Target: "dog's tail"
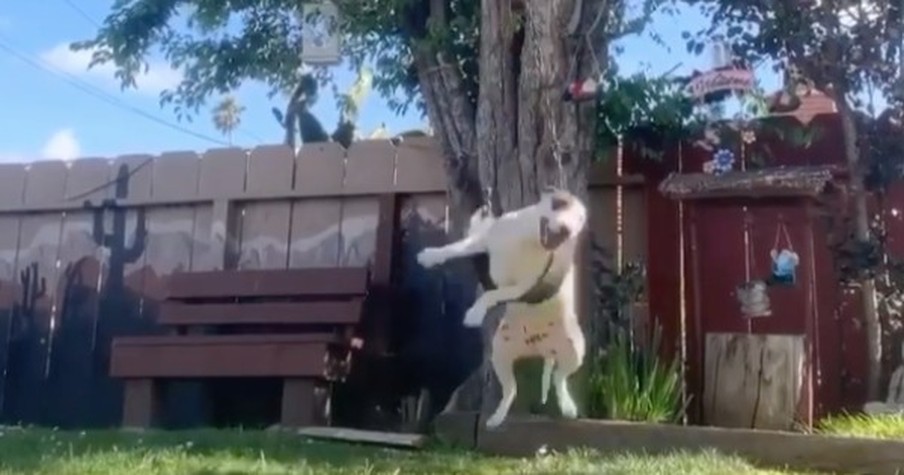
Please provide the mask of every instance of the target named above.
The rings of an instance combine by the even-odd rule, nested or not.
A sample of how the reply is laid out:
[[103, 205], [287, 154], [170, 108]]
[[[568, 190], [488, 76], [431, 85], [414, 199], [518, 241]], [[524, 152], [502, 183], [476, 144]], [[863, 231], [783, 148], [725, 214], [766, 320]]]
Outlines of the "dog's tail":
[[545, 405], [547, 401], [551, 383], [552, 372], [555, 362], [553, 358], [548, 357], [544, 359], [544, 364], [541, 383], [541, 404]]

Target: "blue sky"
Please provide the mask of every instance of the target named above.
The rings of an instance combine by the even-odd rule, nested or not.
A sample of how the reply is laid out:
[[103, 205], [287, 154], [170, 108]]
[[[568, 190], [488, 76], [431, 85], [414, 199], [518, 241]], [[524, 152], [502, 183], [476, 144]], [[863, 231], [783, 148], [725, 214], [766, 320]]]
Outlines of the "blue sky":
[[[120, 91], [110, 68], [87, 70], [88, 54], [69, 51], [67, 45], [72, 41], [90, 38], [112, 4], [112, 0], [75, 0], [88, 17], [82, 15], [63, 0], [43, 0], [32, 2], [1, 2], [0, 14], [0, 101], [6, 113], [0, 115], [0, 162], [19, 162], [47, 158], [108, 157], [130, 153], [157, 153], [175, 150], [201, 151], [219, 146], [211, 142], [164, 126], [147, 119], [141, 112], [177, 124], [173, 111], [159, 106], [158, 95], [161, 89], [175, 84], [180, 76], [161, 62], [152, 62], [148, 74], [140, 78], [138, 90]], [[661, 73], [681, 63], [678, 73], [707, 67], [708, 56], [692, 57], [685, 52], [681, 31], [697, 29], [706, 20], [695, 12], [687, 11], [677, 17], [657, 17], [652, 26], [672, 48], [659, 47], [647, 37], [632, 37], [619, 42], [625, 49], [620, 61], [623, 71], [630, 72], [642, 69]], [[235, 145], [248, 147], [263, 143], [279, 143], [282, 132], [270, 113], [270, 107], [283, 105], [278, 96], [268, 100], [266, 85], [247, 83], [236, 94], [238, 101], [246, 107], [240, 130], [234, 137]], [[374, 92], [363, 106], [359, 122], [360, 132], [367, 134], [385, 122], [390, 133], [421, 127], [427, 123], [415, 110], [399, 118], [387, 108], [384, 100]], [[328, 91], [323, 91], [314, 112], [329, 129], [336, 122], [338, 114], [334, 98]], [[224, 140], [211, 124], [209, 113], [203, 111], [192, 122], [178, 124], [199, 134]], [[336, 66], [339, 90], [345, 89], [355, 77], [343, 66]], [[760, 78], [768, 90], [778, 85], [775, 74], [761, 71]], [[113, 98], [118, 107], [98, 98], [98, 94]], [[40, 69], [20, 59], [15, 53], [45, 68]], [[81, 89], [71, 86], [75, 81]]]

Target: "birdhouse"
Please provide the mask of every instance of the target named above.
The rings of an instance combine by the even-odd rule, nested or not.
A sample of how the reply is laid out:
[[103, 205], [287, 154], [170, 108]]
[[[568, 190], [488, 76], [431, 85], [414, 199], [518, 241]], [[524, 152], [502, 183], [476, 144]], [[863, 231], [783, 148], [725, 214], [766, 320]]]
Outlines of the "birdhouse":
[[306, 3], [302, 4], [301, 16], [302, 32], [302, 46], [301, 59], [306, 64], [322, 66], [338, 64], [341, 59], [339, 21], [339, 9], [332, 1], [325, 1]]

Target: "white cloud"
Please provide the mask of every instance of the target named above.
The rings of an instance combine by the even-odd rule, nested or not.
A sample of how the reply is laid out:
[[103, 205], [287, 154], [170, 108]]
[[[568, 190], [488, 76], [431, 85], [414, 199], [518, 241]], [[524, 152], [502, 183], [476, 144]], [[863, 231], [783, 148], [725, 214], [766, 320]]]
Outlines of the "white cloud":
[[[115, 76], [115, 66], [109, 63], [88, 68], [93, 52], [92, 50], [84, 50], [74, 51], [70, 49], [68, 43], [61, 43], [41, 53], [40, 58], [51, 66], [64, 72], [91, 80], [113, 88], [119, 88], [119, 81]], [[138, 92], [156, 95], [165, 89], [171, 89], [178, 85], [182, 78], [181, 72], [171, 68], [165, 63], [158, 61], [151, 61], [147, 70], [136, 77], [136, 84]]]
[[44, 145], [41, 152], [42, 157], [46, 159], [71, 160], [79, 158], [81, 152], [79, 143], [72, 128], [65, 128], [57, 131], [52, 135]]

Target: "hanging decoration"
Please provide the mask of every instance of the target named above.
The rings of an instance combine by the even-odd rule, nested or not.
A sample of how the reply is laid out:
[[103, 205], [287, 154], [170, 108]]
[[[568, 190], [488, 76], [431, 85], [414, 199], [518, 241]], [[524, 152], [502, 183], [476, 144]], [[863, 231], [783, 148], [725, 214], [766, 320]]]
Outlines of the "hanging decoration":
[[711, 103], [723, 100], [732, 92], [741, 93], [748, 93], [754, 90], [755, 81], [753, 72], [741, 63], [735, 62], [729, 65], [717, 68], [704, 72], [694, 71], [687, 86], [688, 93], [694, 98], [704, 103]]
[[735, 154], [730, 150], [722, 148], [715, 152], [713, 156], [713, 159], [703, 164], [705, 174], [706, 173], [720, 175], [732, 170], [735, 162]]
[[753, 72], [745, 63], [734, 58], [729, 45], [722, 38], [718, 37], [713, 40], [711, 47], [712, 59], [712, 69], [702, 72], [697, 70], [693, 70], [686, 88], [687, 92], [695, 99], [706, 104], [722, 101], [732, 93], [745, 94], [755, 90], [755, 80]]
[[[756, 81], [752, 70], [743, 62], [733, 57], [730, 46], [723, 39], [716, 37], [709, 47], [712, 53], [712, 68], [703, 72], [695, 70], [689, 78], [684, 91], [706, 110], [706, 124], [703, 131], [703, 136], [694, 141], [694, 145], [712, 153], [712, 159], [702, 164], [704, 173], [720, 175], [735, 169], [739, 161], [738, 150], [743, 157], [745, 147], [756, 141], [756, 135], [752, 122], [746, 116], [757, 115], [754, 110], [757, 96]], [[729, 98], [732, 94], [740, 100], [741, 111], [731, 120], [724, 120], [723, 101]], [[740, 133], [740, 143], [736, 138]], [[739, 168], [744, 169], [743, 164]]]
[[771, 302], [767, 292], [767, 285], [765, 281], [758, 279], [743, 283], [736, 288], [736, 297], [740, 304], [742, 315], [746, 318], [758, 318], [771, 316]]
[[339, 26], [339, 10], [334, 2], [327, 0], [317, 2], [303, 3], [301, 8], [302, 38], [302, 47], [301, 56], [302, 62], [311, 65], [324, 66], [337, 64], [341, 61]]
[[750, 228], [751, 220], [745, 217], [744, 226], [745, 273], [745, 281], [736, 287], [735, 295], [740, 305], [741, 314], [745, 318], [758, 318], [771, 316], [771, 302], [767, 293], [768, 285], [765, 280], [752, 277], [758, 274], [756, 254]]
[[[572, 15], [566, 28], [568, 35], [577, 40], [570, 59], [569, 70], [567, 78], [568, 83], [562, 97], [563, 101], [570, 102], [583, 102], [597, 99], [600, 94], [600, 90], [603, 80], [603, 69], [599, 58], [594, 50], [592, 38], [596, 30], [602, 23], [604, 9], [600, 11], [595, 20], [583, 34], [579, 33], [580, 23], [583, 1], [578, 0], [574, 7]], [[578, 64], [585, 47], [592, 62], [592, 76], [580, 78]]]
[[588, 78], [583, 81], [576, 79], [569, 84], [563, 96], [563, 100], [567, 102], [582, 102], [594, 99], [598, 96], [599, 84], [592, 78]]
[[[796, 280], [796, 269], [800, 261], [798, 254], [794, 251], [787, 228], [783, 222], [779, 222], [776, 232], [775, 242], [770, 252], [770, 256], [772, 260], [772, 274], [769, 279], [770, 285], [776, 284], [785, 285], [793, 285]], [[781, 238], [785, 239], [786, 247], [781, 247]]]

